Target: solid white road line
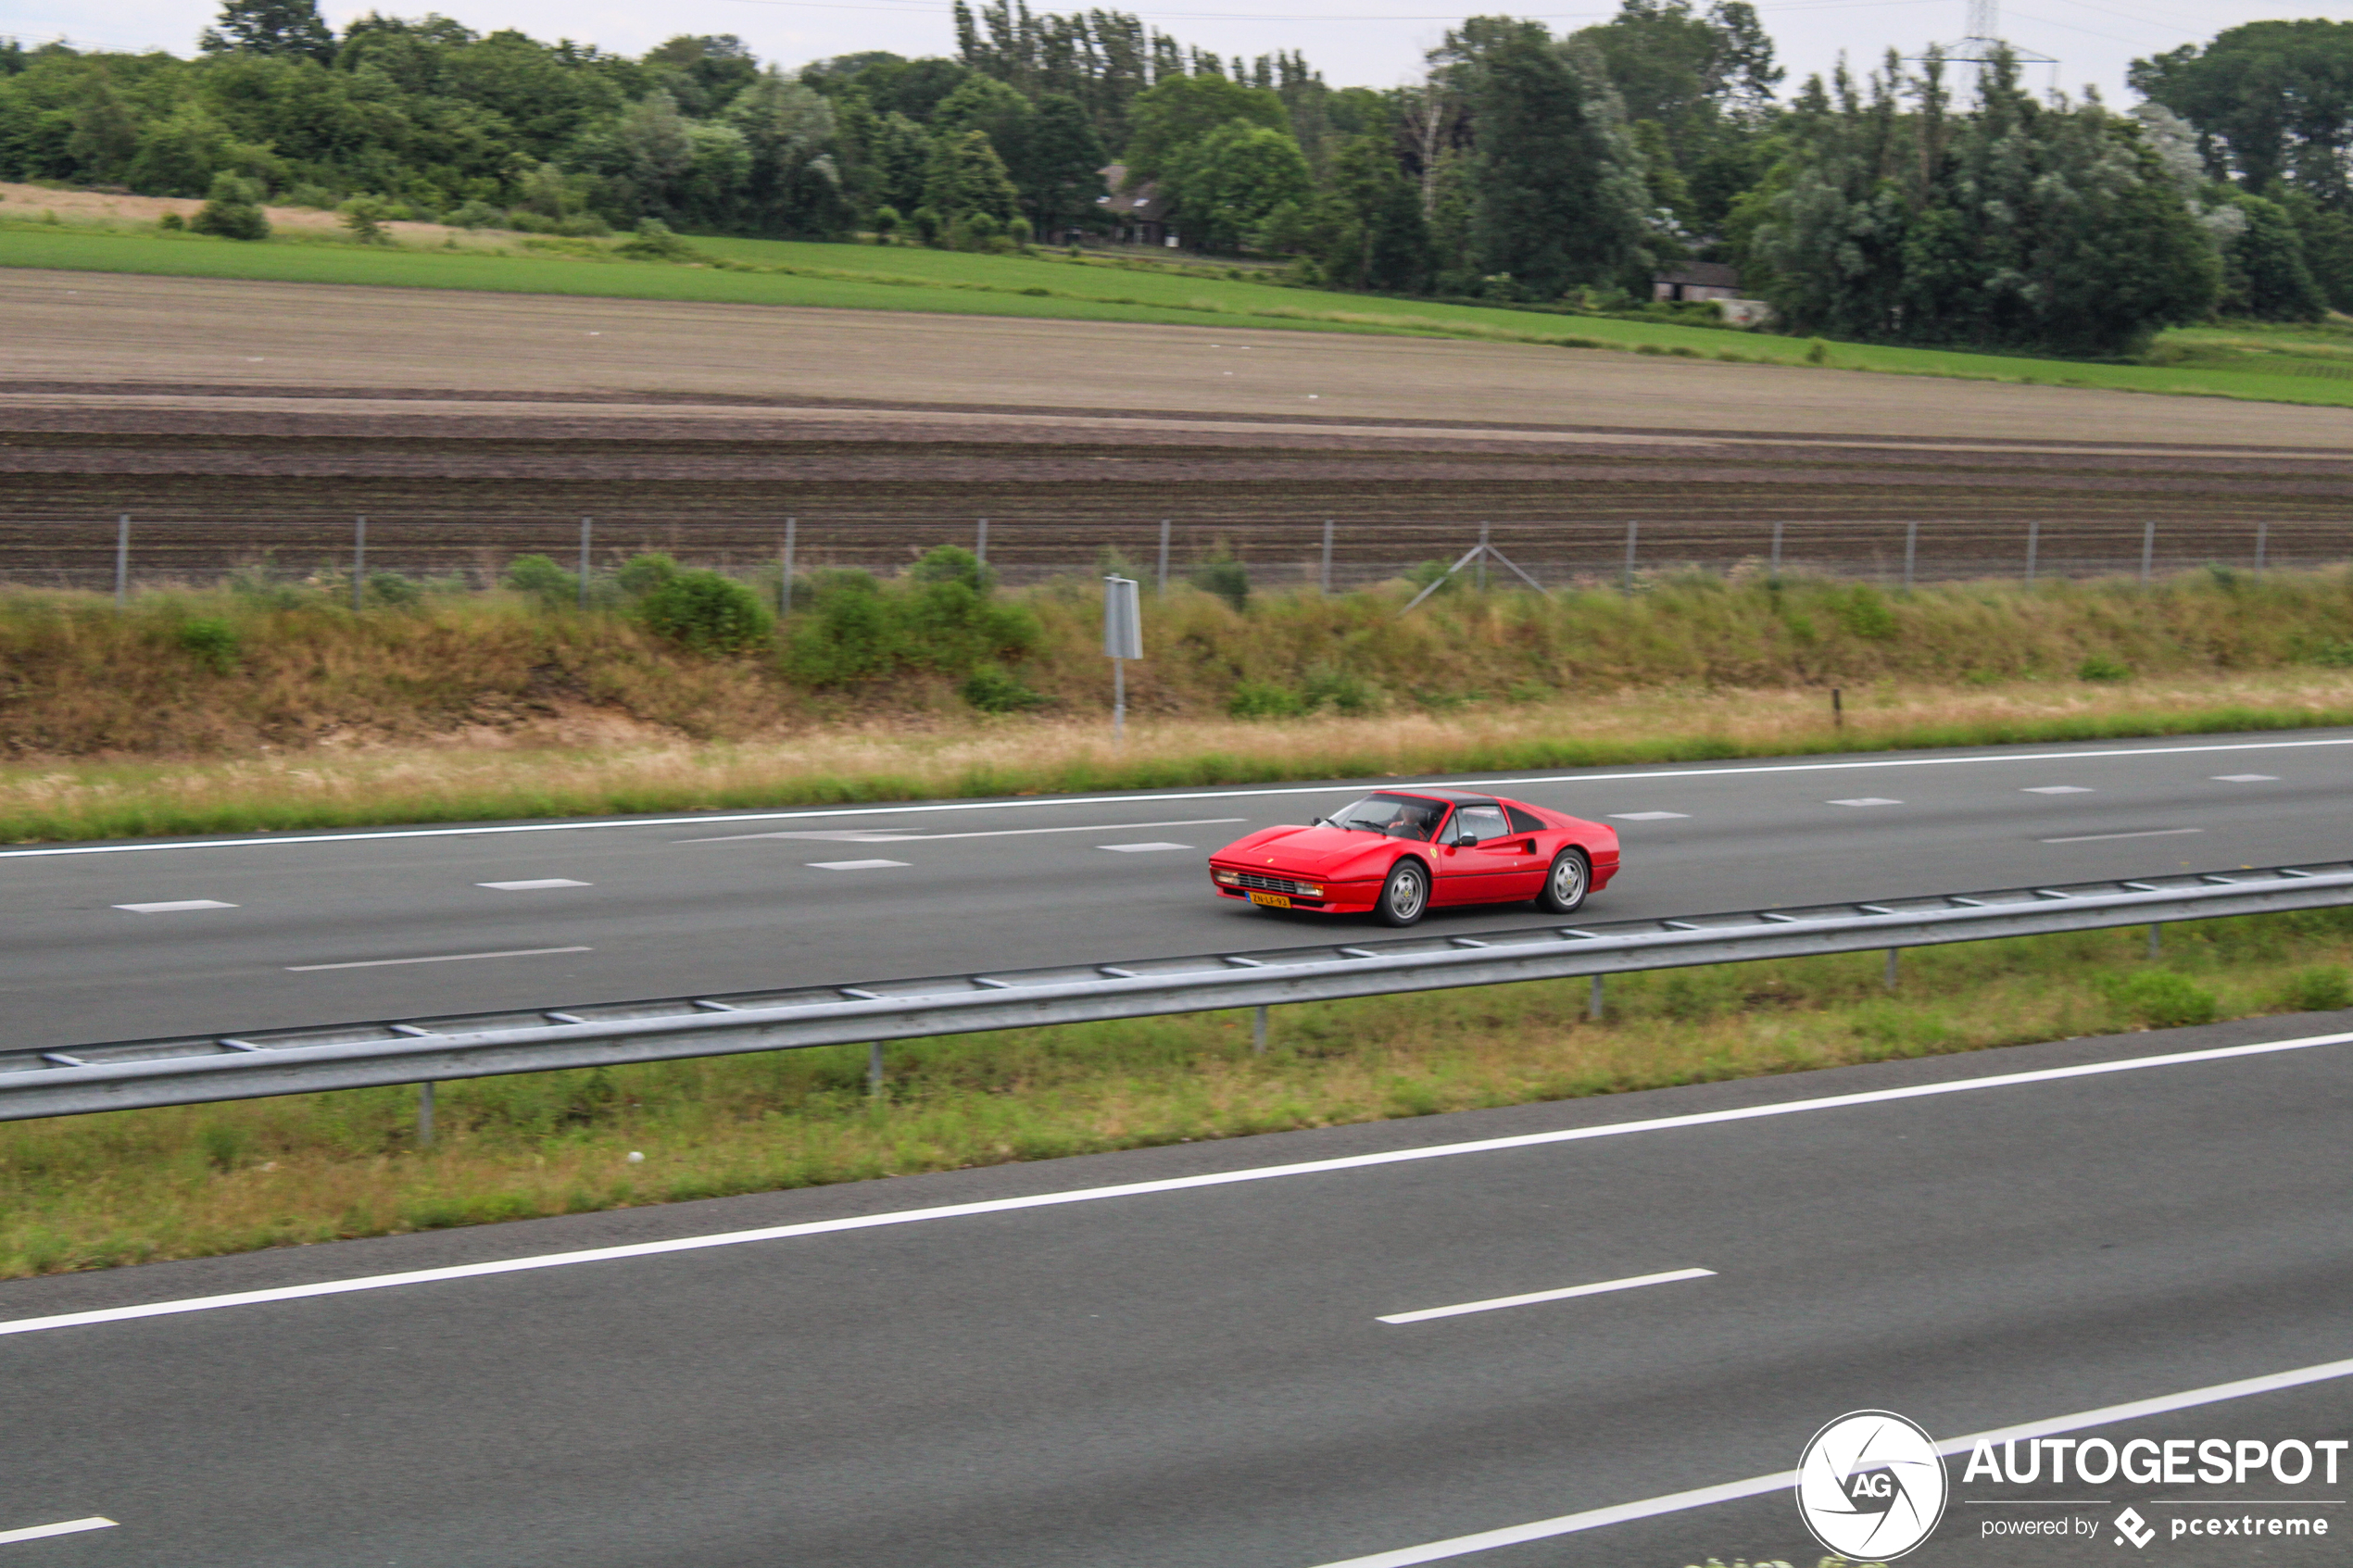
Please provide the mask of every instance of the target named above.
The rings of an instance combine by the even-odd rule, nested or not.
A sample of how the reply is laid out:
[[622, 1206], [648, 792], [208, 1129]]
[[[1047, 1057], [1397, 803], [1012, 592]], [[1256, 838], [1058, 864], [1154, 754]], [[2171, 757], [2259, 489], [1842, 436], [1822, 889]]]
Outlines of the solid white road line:
[[1138, 853], [1190, 850], [1192, 846], [1170, 842], [1146, 842], [1139, 843], [1097, 846], [1100, 849], [1123, 853]]
[[522, 891], [589, 886], [593, 884], [569, 879], [550, 878], [526, 880], [486, 882], [474, 884], [482, 888], [505, 891]]
[[[1798, 1473], [1790, 1471], [1324, 1564], [1319, 1568], [1402, 1568], [1794, 1488]], [[2353, 1375], [2353, 1360], [2344, 1360], [1969, 1435], [1937, 1443], [1937, 1452], [1947, 1457], [1972, 1451], [1979, 1442], [2005, 1444], [2152, 1417]]]
[[1831, 800], [1826, 803], [1835, 806], [1859, 808], [1902, 805], [1905, 801], [1885, 797], [1859, 797], [1856, 798]]
[[1164, 822], [1115, 823], [943, 834], [923, 834], [883, 827], [847, 833], [833, 831], [787, 831], [673, 841], [681, 844], [733, 842], [759, 839], [818, 839], [876, 843], [983, 838], [1201, 825], [1217, 825], [1246, 822], [1247, 818], [1230, 817]]
[[1975, 1091], [2251, 1057], [2352, 1043], [2353, 1033], [2336, 1034], [1981, 1077], [1416, 1148], [731, 1232], [0, 1322], [0, 1336], [131, 1320], [762, 1242], [1165, 1193], [1734, 1123]]
[[2045, 844], [2064, 844], [2203, 834], [2205, 830], [2200, 828], [2179, 828], [2168, 830], [2150, 830], [2043, 838], [2037, 841]]
[[2264, 782], [2279, 782], [2277, 776], [2256, 773], [2240, 773], [2236, 774], [2213, 776], [2213, 782], [2246, 783]]
[[[457, 836], [480, 836], [570, 831], [711, 825], [715, 823], [1126, 804], [1157, 800], [1230, 800], [1360, 793], [1368, 786], [1361, 782], [1287, 786], [938, 802], [856, 808], [833, 808], [658, 818], [613, 818], [539, 822], [277, 835], [206, 840], [169, 840], [102, 845], [71, 845], [0, 850], [0, 859], [104, 854]], [[1434, 787], [1496, 789], [1505, 785], [1595, 784], [1879, 769], [2092, 760], [2353, 746], [2353, 737], [2175, 746], [1947, 757], [1904, 757], [1841, 761], [1657, 769], [1630, 772], [1578, 772], [1454, 780]]]
[[584, 945], [536, 949], [526, 949], [341, 962], [284, 967], [290, 973], [443, 962], [589, 952], [594, 948]]
[[1610, 814], [1612, 820], [1634, 822], [1644, 822], [1686, 819], [1690, 814], [1672, 811], [1655, 810], [1651, 811], [1615, 813]]
[[1697, 1267], [1585, 1285], [1382, 1316], [1376, 1321], [1387, 1324], [1405, 1324], [1466, 1314], [1616, 1292], [1661, 1284], [1714, 1276], [1716, 1272]]
[[112, 907], [125, 911], [143, 913], [160, 913], [220, 909], [235, 909], [237, 905], [213, 900], [189, 900], [119, 904]]
[[840, 872], [892, 868], [907, 868], [911, 863], [890, 859], [875, 859], [808, 863], [812, 868]]
[[21, 1542], [119, 1526], [116, 1521], [100, 1515], [51, 1524], [0, 1531], [0, 1544]]
[[2096, 791], [2085, 786], [2061, 785], [2051, 786], [2029, 786], [2021, 790], [2022, 793], [2032, 793], [2040, 795], [2062, 795], [2081, 793], [2093, 793]]

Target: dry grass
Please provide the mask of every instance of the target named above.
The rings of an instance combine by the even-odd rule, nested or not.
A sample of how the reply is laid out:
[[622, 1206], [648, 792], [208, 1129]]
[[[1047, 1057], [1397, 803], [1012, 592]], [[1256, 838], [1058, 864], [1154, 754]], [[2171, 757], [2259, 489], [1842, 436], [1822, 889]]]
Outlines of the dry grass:
[[1269, 1054], [1252, 1055], [1246, 1014], [1220, 1014], [950, 1038], [891, 1047], [887, 1101], [862, 1096], [863, 1050], [853, 1047], [445, 1084], [438, 1097], [439, 1146], [422, 1152], [413, 1145], [413, 1090], [382, 1089], [0, 1126], [0, 1277], [447, 1226], [1767, 1074], [2093, 1034], [2196, 1018], [2341, 1007], [2353, 1000], [2353, 912], [2328, 912], [2212, 922], [2168, 931], [2163, 972], [2179, 977], [2173, 996], [2133, 993], [2130, 983], [2153, 972], [2137, 929], [1912, 951], [1897, 994], [1882, 991], [1877, 953], [1615, 978], [1606, 1022], [1587, 1022], [1582, 982], [1546, 983], [1277, 1010]]

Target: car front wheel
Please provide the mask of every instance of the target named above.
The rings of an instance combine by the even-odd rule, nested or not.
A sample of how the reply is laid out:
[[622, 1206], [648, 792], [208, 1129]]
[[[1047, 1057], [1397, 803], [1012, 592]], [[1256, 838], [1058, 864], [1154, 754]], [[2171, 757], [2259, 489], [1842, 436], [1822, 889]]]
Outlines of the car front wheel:
[[1395, 927], [1410, 926], [1420, 919], [1428, 907], [1429, 884], [1427, 870], [1416, 860], [1402, 859], [1393, 867], [1383, 885], [1375, 912], [1383, 923]]
[[1537, 902], [1540, 908], [1556, 914], [1574, 913], [1585, 901], [1590, 888], [1591, 875], [1590, 862], [1582, 849], [1571, 847], [1563, 850], [1552, 862]]

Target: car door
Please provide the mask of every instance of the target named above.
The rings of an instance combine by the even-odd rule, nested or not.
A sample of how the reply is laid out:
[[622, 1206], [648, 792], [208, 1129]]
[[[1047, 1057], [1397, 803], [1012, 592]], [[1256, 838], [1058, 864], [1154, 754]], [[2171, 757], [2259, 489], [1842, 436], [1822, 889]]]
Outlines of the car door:
[[[1441, 904], [1466, 904], [1532, 897], [1541, 866], [1532, 873], [1524, 873], [1526, 838], [1513, 838], [1504, 812], [1498, 805], [1459, 805], [1441, 831], [1434, 901]], [[1529, 892], [1516, 894], [1513, 889], [1520, 880], [1528, 880]]]

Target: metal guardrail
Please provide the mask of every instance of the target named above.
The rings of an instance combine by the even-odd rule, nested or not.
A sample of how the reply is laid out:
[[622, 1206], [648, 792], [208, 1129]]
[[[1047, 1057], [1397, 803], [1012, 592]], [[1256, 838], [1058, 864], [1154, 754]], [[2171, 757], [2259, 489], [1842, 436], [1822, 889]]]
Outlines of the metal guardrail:
[[1362, 943], [1040, 969], [210, 1036], [0, 1051], [0, 1121], [775, 1049], [829, 1046], [1641, 971], [2207, 919], [2353, 904], [2353, 861], [1649, 920], [1544, 925], [1474, 935], [1433, 933]]

